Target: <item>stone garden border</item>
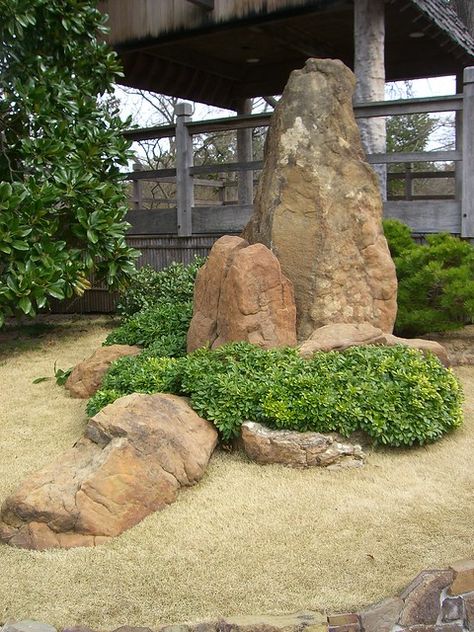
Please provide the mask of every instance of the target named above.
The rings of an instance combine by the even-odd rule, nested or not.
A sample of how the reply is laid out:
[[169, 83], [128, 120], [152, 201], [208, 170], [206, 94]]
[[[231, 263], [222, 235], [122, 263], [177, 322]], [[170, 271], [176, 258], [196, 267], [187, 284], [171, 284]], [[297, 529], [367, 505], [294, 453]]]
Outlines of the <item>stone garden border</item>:
[[[316, 612], [302, 612], [288, 615], [231, 617], [212, 622], [158, 626], [157, 632], [470, 632], [474, 631], [474, 560], [461, 560], [442, 570], [424, 570], [397, 596], [372, 605], [361, 611], [331, 614]], [[58, 632], [52, 625], [29, 620], [14, 623], [8, 622], [0, 628], [0, 632]], [[155, 632], [150, 628], [124, 625], [112, 632]], [[64, 627], [61, 632], [96, 632], [87, 626]]]

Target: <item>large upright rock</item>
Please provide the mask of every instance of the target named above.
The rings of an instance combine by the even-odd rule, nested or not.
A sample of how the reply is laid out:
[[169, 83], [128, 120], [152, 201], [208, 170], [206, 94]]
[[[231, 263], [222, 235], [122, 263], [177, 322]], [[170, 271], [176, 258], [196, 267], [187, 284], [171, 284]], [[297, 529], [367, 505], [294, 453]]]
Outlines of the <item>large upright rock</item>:
[[197, 415], [183, 398], [166, 394], [145, 395], [136, 393], [121, 398], [107, 406], [88, 422], [84, 436], [69, 450], [60, 455], [56, 460], [28, 478], [3, 504], [0, 516], [0, 540], [14, 546], [31, 549], [66, 548], [100, 544], [136, 524], [150, 513], [163, 508], [175, 500], [180, 487], [191, 485], [202, 477], [217, 442], [217, 432], [211, 424]]
[[266, 143], [265, 162], [255, 202], [255, 211], [242, 236], [251, 243], [261, 242], [271, 248], [279, 260], [284, 274], [293, 282], [296, 300], [298, 337], [305, 340], [317, 327], [336, 322], [368, 322], [386, 332], [391, 332], [396, 314], [396, 274], [382, 230], [382, 205], [377, 178], [365, 159], [352, 107], [352, 97], [355, 80], [350, 70], [341, 61], [310, 59], [302, 70], [292, 72], [282, 97], [274, 112]]
[[216, 241], [211, 251], [207, 262], [199, 271], [195, 285], [193, 316], [188, 333], [187, 344], [188, 353], [206, 344], [213, 348], [232, 341], [248, 341], [261, 347], [268, 348], [296, 344], [296, 314], [292, 284], [282, 273], [279, 262], [272, 252], [262, 244], [249, 245], [246, 241], [238, 237], [225, 236]]

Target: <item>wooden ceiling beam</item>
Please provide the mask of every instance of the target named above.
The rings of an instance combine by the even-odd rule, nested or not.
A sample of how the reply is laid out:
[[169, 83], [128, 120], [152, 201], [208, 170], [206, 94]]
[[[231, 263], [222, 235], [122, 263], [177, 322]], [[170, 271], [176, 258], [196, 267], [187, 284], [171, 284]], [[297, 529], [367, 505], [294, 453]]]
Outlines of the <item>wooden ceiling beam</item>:
[[186, 0], [206, 11], [212, 11], [214, 8], [214, 0]]
[[187, 49], [183, 46], [177, 46], [172, 48], [161, 47], [155, 51], [151, 48], [146, 51], [148, 55], [163, 59], [197, 70], [231, 81], [239, 81], [244, 78], [245, 72], [241, 70], [235, 65], [191, 49]]
[[312, 57], [329, 56], [334, 54], [334, 49], [326, 42], [314, 42], [298, 29], [294, 27], [281, 25], [277, 30], [270, 27], [259, 26], [252, 29], [258, 32], [263, 33], [268, 36], [273, 40], [298, 53], [305, 57]]

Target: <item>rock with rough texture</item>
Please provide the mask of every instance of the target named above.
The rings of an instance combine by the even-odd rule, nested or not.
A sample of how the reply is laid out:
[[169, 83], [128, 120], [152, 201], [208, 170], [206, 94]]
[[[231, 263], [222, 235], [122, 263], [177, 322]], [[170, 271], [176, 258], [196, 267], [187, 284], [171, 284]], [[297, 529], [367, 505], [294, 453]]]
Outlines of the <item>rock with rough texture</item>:
[[303, 358], [310, 359], [316, 352], [325, 351], [342, 351], [353, 346], [372, 345], [381, 345], [390, 346], [401, 345], [416, 349], [425, 354], [431, 353], [437, 356], [444, 366], [450, 367], [450, 362], [446, 349], [438, 342], [422, 339], [410, 339], [402, 338], [383, 332], [369, 323], [352, 324], [348, 323], [336, 323], [321, 327], [314, 331], [310, 337], [299, 346], [299, 353]]
[[103, 378], [112, 363], [116, 360], [124, 356], [138, 355], [141, 351], [140, 347], [125, 345], [111, 345], [99, 348], [92, 356], [76, 365], [65, 384], [65, 388], [69, 391], [71, 396], [75, 398], [89, 398], [100, 388]]
[[463, 602], [461, 597], [457, 596], [458, 597], [446, 597], [442, 604], [441, 613], [441, 618], [442, 622], [449, 622], [458, 620], [463, 618]]
[[452, 571], [424, 571], [406, 588], [401, 597], [404, 601], [404, 606], [399, 621], [399, 625], [404, 626], [427, 625], [434, 625], [437, 621], [440, 609], [440, 599], [442, 591], [451, 584], [453, 577]]
[[56, 628], [48, 624], [40, 622], [33, 620], [23, 620], [13, 623], [8, 623], [0, 629], [4, 632], [56, 632]]
[[213, 348], [232, 341], [247, 341], [264, 348], [270, 348], [296, 344], [296, 313], [292, 286], [282, 273], [279, 262], [269, 249], [261, 244], [249, 246], [246, 241], [238, 237], [225, 236], [216, 241], [210, 253], [208, 260], [198, 273], [195, 285], [193, 316], [188, 333], [187, 344], [188, 353], [204, 345]]
[[391, 632], [397, 622], [403, 606], [403, 601], [399, 598], [389, 598], [371, 606], [362, 612], [360, 616], [364, 632]]
[[447, 367], [451, 365], [446, 348], [439, 343], [435, 341], [413, 338], [415, 339], [407, 339], [388, 334], [385, 334], [385, 340], [384, 344], [388, 346], [401, 345], [407, 346], [418, 350], [425, 354], [430, 353], [436, 355], [443, 365]]
[[450, 595], [458, 595], [460, 594], [474, 591], [474, 560], [460, 560], [451, 565], [451, 568], [454, 573], [454, 579], [449, 591]]
[[392, 331], [397, 309], [396, 297], [397, 283], [395, 270], [382, 229], [382, 204], [377, 177], [366, 161], [353, 111], [352, 101], [355, 79], [350, 70], [340, 61], [325, 59], [309, 59], [302, 70], [293, 71], [273, 115], [266, 143], [264, 166], [255, 200], [254, 213], [242, 235], [251, 243], [260, 242], [271, 248], [278, 258], [283, 272], [293, 282], [298, 318], [298, 338], [303, 341], [317, 328], [335, 322], [370, 323], [386, 332]]
[[300, 355], [304, 358], [310, 358], [315, 353], [321, 351], [331, 351], [333, 350], [342, 351], [350, 347], [371, 344], [384, 344], [385, 340], [384, 334], [380, 328], [375, 327], [369, 323], [360, 323], [356, 324], [346, 323], [335, 323], [316, 329], [309, 338], [300, 345], [299, 350]]
[[180, 487], [191, 485], [202, 477], [217, 441], [217, 432], [211, 424], [198, 416], [189, 406], [184, 398], [166, 394], [133, 394], [121, 398], [107, 406], [88, 422], [84, 437], [55, 461], [27, 479], [14, 494], [4, 502], [0, 516], [0, 539], [14, 546], [39, 550], [59, 547], [92, 546], [106, 541], [136, 524], [150, 513], [163, 508], [175, 500]]
[[338, 437], [332, 433], [327, 435], [314, 432], [298, 432], [283, 430], [273, 430], [259, 423], [247, 421], [242, 424], [241, 433], [244, 450], [251, 459], [261, 464], [278, 463], [294, 467], [302, 467], [319, 466], [323, 467], [336, 465], [354, 467], [363, 465], [364, 454], [360, 446], [338, 441]]

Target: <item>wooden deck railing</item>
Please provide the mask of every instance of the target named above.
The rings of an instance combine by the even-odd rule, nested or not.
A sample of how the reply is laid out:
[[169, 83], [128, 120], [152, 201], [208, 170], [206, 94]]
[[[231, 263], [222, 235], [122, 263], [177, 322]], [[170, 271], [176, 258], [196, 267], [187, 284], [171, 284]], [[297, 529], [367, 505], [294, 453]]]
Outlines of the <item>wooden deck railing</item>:
[[[181, 102], [177, 107], [177, 126], [171, 125], [131, 130], [125, 134], [132, 142], [175, 137], [176, 151], [176, 168], [136, 170], [127, 175], [133, 186], [132, 208], [127, 219], [132, 225], [130, 235], [173, 235], [188, 237], [204, 234], [240, 232], [252, 213], [251, 197], [233, 204], [195, 204], [194, 186], [222, 187], [222, 183], [205, 177], [213, 174], [242, 173], [262, 169], [262, 161], [252, 161], [198, 165], [194, 165], [192, 139], [194, 135], [222, 131], [250, 129], [269, 125], [271, 114], [244, 115], [203, 121], [191, 121], [191, 104]], [[451, 96], [358, 104], [354, 109], [356, 118], [382, 117], [421, 113], [456, 112], [456, 140], [454, 150], [372, 154], [367, 157], [368, 162], [374, 164], [407, 164], [433, 162], [455, 163], [455, 172], [418, 172], [390, 174], [390, 178], [402, 178], [405, 183], [405, 200], [393, 199], [384, 203], [384, 216], [402, 219], [417, 233], [430, 233], [444, 231], [474, 239], [474, 67], [465, 68], [463, 93]], [[141, 182], [174, 182], [176, 186], [176, 206], [146, 210], [142, 206]], [[451, 200], [446, 196], [417, 196], [413, 194], [412, 180], [422, 176], [426, 178], [455, 177], [455, 194]]]

